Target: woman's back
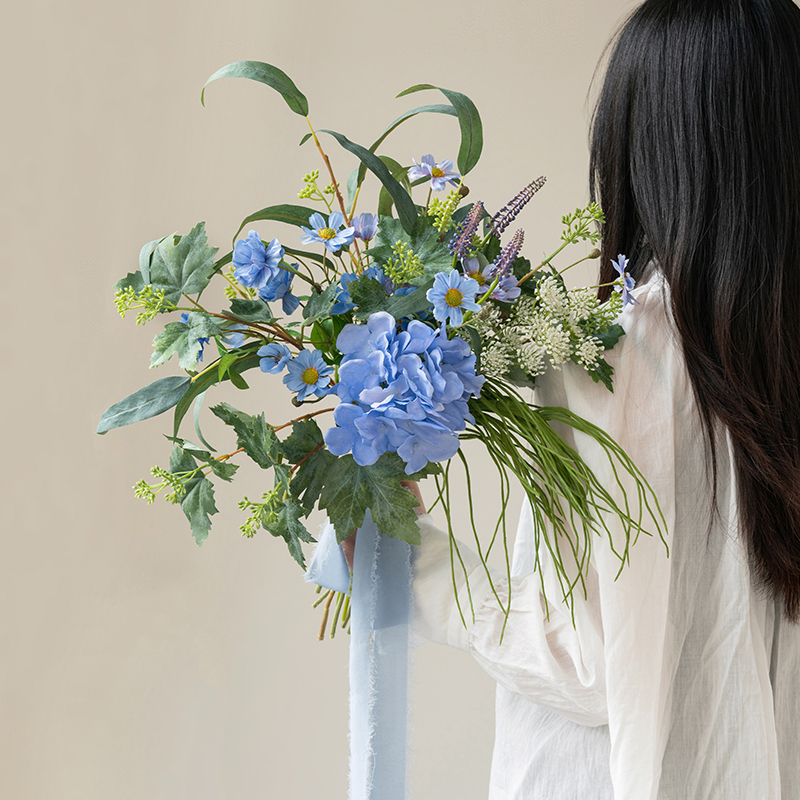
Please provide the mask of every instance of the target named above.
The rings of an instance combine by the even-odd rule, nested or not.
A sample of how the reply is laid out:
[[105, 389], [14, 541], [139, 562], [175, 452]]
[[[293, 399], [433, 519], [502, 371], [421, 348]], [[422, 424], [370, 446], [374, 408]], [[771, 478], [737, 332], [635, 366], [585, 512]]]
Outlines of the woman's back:
[[[800, 769], [796, 741], [800, 704], [800, 627], [775, 621], [776, 604], [756, 592], [737, 521], [736, 490], [729, 453], [720, 448], [717, 479], [718, 513], [710, 526], [710, 472], [699, 418], [670, 316], [669, 291], [660, 273], [633, 292], [639, 303], [627, 307], [622, 319], [627, 334], [610, 356], [615, 370], [615, 393], [593, 383], [581, 369], [548, 372], [541, 382], [537, 403], [564, 405], [610, 432], [632, 457], [658, 494], [668, 526], [669, 557], [659, 537], [639, 537], [622, 572], [605, 536], [595, 538], [587, 598], [575, 600], [575, 629], [565, 606], [552, 602], [545, 622], [535, 559], [535, 534], [530, 514], [524, 509], [515, 546], [512, 610], [502, 644], [498, 643], [504, 616], [475, 560], [469, 582], [478, 604], [468, 633], [459, 632], [454, 605], [443, 600], [443, 592], [452, 591], [449, 567], [436, 533], [428, 528], [418, 560], [415, 590], [420, 626], [430, 637], [467, 649], [498, 682], [497, 731], [490, 800], [581, 797], [590, 800], [692, 800], [699, 798], [778, 800], [800, 797]], [[607, 487], [616, 485], [605, 456], [586, 438], [563, 431]], [[560, 589], [543, 553], [545, 587], [550, 598], [560, 597]], [[505, 578], [496, 573], [491, 577], [501, 599], [506, 591]], [[622, 536], [621, 527], [609, 516], [612, 535]], [[775, 709], [769, 669], [775, 673]]]

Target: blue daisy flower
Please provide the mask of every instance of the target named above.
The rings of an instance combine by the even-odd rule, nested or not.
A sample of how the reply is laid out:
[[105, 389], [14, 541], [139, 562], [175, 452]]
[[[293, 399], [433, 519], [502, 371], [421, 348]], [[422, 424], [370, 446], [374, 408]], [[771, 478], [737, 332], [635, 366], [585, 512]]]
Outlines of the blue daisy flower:
[[287, 368], [288, 372], [282, 380], [290, 391], [297, 392], [297, 400], [301, 402], [311, 394], [322, 397], [329, 393], [330, 379], [334, 369], [325, 363], [319, 351], [301, 350], [299, 354], [288, 362]]
[[480, 288], [478, 281], [464, 276], [457, 270], [453, 268], [448, 275], [443, 272], [436, 274], [433, 287], [426, 292], [426, 297], [434, 305], [434, 317], [441, 322], [449, 321], [450, 325], [457, 326], [463, 322], [463, 310], [479, 311], [481, 307], [475, 300], [476, 295]]
[[302, 232], [301, 243], [306, 244], [316, 242], [323, 243], [328, 250], [334, 253], [338, 252], [343, 246], [349, 246], [353, 241], [356, 230], [352, 227], [341, 228], [344, 224], [344, 215], [338, 211], [333, 211], [327, 220], [318, 212], [311, 215], [309, 219], [310, 228], [301, 225]]

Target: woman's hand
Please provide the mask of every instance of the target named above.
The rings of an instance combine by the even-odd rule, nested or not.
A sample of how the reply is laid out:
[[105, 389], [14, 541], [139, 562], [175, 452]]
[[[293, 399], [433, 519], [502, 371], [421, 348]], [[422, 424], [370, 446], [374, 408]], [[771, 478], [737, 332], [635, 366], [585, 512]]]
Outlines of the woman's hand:
[[[353, 559], [356, 537], [355, 529], [341, 544], [342, 549], [350, 569], [352, 573], [353, 567]], [[419, 515], [426, 513], [424, 503], [418, 483], [415, 481], [402, 481], [401, 485], [412, 493], [418, 499], [418, 505], [415, 509]]]

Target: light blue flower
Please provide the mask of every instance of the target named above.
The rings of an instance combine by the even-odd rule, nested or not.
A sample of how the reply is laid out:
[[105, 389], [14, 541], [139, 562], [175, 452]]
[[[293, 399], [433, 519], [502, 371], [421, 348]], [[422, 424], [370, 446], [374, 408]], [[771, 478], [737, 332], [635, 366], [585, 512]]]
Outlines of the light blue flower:
[[521, 292], [517, 279], [514, 275], [504, 275], [499, 281], [492, 293], [492, 297], [500, 301], [509, 303], [514, 301], [520, 296]]
[[323, 243], [328, 250], [334, 253], [338, 252], [343, 246], [349, 246], [354, 240], [355, 230], [352, 226], [341, 229], [344, 224], [344, 215], [338, 211], [332, 211], [327, 222], [321, 213], [315, 212], [309, 219], [310, 228], [301, 225], [302, 232], [301, 243], [306, 244], [316, 242]]
[[453, 162], [449, 159], [436, 163], [433, 156], [429, 154], [421, 157], [421, 164], [417, 165], [415, 160], [414, 162], [415, 166], [411, 167], [408, 172], [408, 178], [412, 181], [431, 177], [430, 186], [434, 191], [442, 191], [446, 186], [447, 181], [456, 186], [461, 176], [459, 172], [455, 171]]
[[630, 303], [637, 303], [639, 302], [628, 293], [635, 287], [635, 281], [626, 271], [628, 260], [626, 256], [619, 254], [617, 261], [611, 260], [612, 264], [622, 280], [622, 285], [615, 286], [615, 291], [622, 292], [623, 308]]
[[321, 397], [328, 394], [330, 386], [330, 377], [334, 369], [325, 363], [320, 352], [316, 350], [301, 350], [299, 354], [289, 361], [287, 367], [288, 373], [284, 376], [283, 381], [290, 391], [297, 392], [297, 399], [300, 403], [311, 394]]
[[273, 342], [259, 348], [257, 353], [261, 358], [259, 364], [262, 371], [268, 373], [276, 374], [281, 372], [292, 356], [290, 350], [283, 344]]
[[435, 329], [417, 320], [411, 320], [404, 329], [398, 330], [398, 322], [387, 311], [371, 314], [365, 325], [346, 324], [337, 339], [337, 348], [343, 354], [335, 390], [341, 401], [334, 414], [335, 426], [325, 433], [325, 442], [335, 456], [350, 452], [362, 467], [373, 463], [385, 452], [397, 452], [406, 462], [406, 474], [412, 474], [430, 461], [439, 461], [452, 457], [459, 447], [457, 432], [473, 421], [467, 404], [471, 396], [479, 396], [485, 377], [475, 375], [475, 357], [464, 339], [448, 340], [445, 325]]
[[353, 225], [355, 237], [367, 242], [371, 240], [376, 235], [378, 224], [378, 217], [368, 212], [364, 212], [357, 217], [353, 217], [351, 224]]
[[441, 322], [449, 321], [451, 325], [458, 326], [463, 322], [463, 310], [479, 311], [481, 307], [475, 300], [476, 295], [480, 287], [477, 280], [461, 275], [458, 270], [452, 269], [449, 275], [442, 272], [436, 275], [433, 287], [427, 291], [426, 298], [434, 305], [434, 317]]
[[344, 273], [341, 277], [339, 283], [340, 287], [335, 296], [335, 302], [331, 309], [331, 315], [337, 315], [342, 314], [350, 310], [355, 307], [348, 290], [347, 286], [352, 280], [357, 280], [358, 276], [354, 273]]
[[[283, 268], [279, 268], [278, 272], [258, 293], [263, 300], [270, 302], [281, 300], [283, 313], [290, 316], [299, 306], [299, 299], [291, 293], [290, 289], [294, 274]], [[299, 268], [297, 264], [292, 265], [295, 269]]]
[[257, 232], [251, 230], [246, 239], [237, 241], [235, 245], [232, 261], [236, 280], [244, 286], [260, 290], [278, 275], [280, 262], [284, 255], [284, 250], [277, 238], [272, 239], [268, 246], [264, 244]]

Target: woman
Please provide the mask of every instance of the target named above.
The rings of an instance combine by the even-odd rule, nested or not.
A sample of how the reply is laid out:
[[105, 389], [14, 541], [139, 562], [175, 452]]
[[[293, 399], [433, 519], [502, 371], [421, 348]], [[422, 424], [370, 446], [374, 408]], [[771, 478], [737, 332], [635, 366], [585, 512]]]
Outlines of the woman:
[[[515, 549], [512, 610], [502, 645], [503, 614], [489, 588], [490, 578], [501, 597], [508, 589], [501, 574], [486, 575], [475, 556], [462, 549], [476, 610], [465, 631], [453, 601], [448, 540], [422, 515], [423, 542], [416, 555], [417, 629], [426, 636], [469, 651], [498, 682], [497, 729], [490, 800], [570, 798], [767, 800], [800, 799], [800, 385], [800, 9], [789, 0], [648, 0], [633, 13], [616, 38], [593, 122], [591, 145], [592, 194], [606, 211], [600, 284], [613, 280], [611, 258], [625, 252], [638, 285], [621, 321], [628, 333], [611, 355], [616, 377], [613, 396], [578, 369], [551, 370], [541, 380], [537, 403], [564, 405], [606, 429], [628, 452], [657, 492], [669, 527], [669, 558], [657, 537], [640, 537], [622, 574], [606, 540], [595, 542], [586, 598], [576, 600], [575, 627], [562, 606], [551, 604], [547, 618], [539, 590], [530, 513], [523, 513]], [[615, 485], [607, 465], [585, 440], [574, 444], [607, 486]], [[545, 567], [550, 599], [560, 588]], [[462, 576], [461, 605], [469, 607]]]

